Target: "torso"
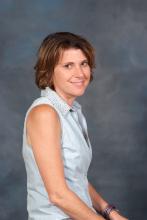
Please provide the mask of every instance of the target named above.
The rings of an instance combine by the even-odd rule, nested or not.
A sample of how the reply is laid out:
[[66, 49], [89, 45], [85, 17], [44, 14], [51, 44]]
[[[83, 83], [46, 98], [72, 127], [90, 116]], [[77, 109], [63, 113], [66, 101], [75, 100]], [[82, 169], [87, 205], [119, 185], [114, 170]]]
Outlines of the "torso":
[[[29, 220], [38, 220], [42, 219], [38, 216], [41, 216], [43, 220], [47, 220], [62, 219], [70, 217], [57, 207], [52, 204], [49, 199], [37, 166], [35, 160], [31, 146], [31, 142], [29, 134], [26, 133], [27, 127], [29, 121], [27, 117], [32, 108], [39, 105], [46, 104], [51, 105], [57, 112], [59, 116], [61, 124], [62, 130], [62, 137], [61, 144], [63, 160], [65, 177], [68, 187], [74, 192], [94, 211], [88, 189], [88, 182], [87, 175], [88, 169], [90, 165], [92, 157], [92, 151], [90, 142], [88, 136], [85, 118], [81, 111], [80, 106], [77, 102], [75, 102], [73, 108], [76, 118], [75, 120], [73, 117], [72, 112], [69, 111], [69, 106], [66, 105], [57, 94], [53, 92], [49, 89], [43, 91], [42, 96], [34, 101], [28, 110], [26, 114], [24, 125], [23, 144], [23, 155], [25, 163], [27, 174], [27, 193], [28, 191], [27, 205], [29, 217]], [[81, 123], [79, 123], [77, 119], [79, 116]]]

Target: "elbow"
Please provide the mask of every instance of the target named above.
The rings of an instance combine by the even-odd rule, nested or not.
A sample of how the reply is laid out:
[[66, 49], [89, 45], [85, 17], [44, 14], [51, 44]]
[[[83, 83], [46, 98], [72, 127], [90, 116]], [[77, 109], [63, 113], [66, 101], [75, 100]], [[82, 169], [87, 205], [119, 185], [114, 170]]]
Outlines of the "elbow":
[[50, 193], [49, 196], [49, 198], [52, 204], [53, 203], [55, 205], [59, 206], [63, 206], [62, 205], [66, 199], [67, 197], [68, 190], [61, 190], [63, 191], [58, 192], [60, 191], [55, 191]]
[[63, 201], [63, 197], [60, 193], [56, 192], [51, 193], [49, 194], [49, 198], [51, 202], [52, 203], [56, 205], [58, 205], [59, 204], [62, 199]]

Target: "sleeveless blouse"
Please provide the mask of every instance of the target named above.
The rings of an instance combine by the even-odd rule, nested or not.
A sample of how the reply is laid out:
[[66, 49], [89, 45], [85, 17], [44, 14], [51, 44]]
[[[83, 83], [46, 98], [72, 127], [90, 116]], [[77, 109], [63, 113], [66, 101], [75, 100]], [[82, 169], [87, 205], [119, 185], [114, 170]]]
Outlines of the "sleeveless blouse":
[[[48, 87], [41, 91], [41, 97], [35, 99], [28, 109], [26, 113], [24, 121], [23, 136], [23, 142], [22, 153], [25, 165], [27, 177], [27, 202], [28, 220], [57, 220], [70, 219], [69, 215], [65, 213], [58, 207], [53, 204], [50, 200], [42, 179], [37, 166], [31, 146], [27, 143], [26, 130], [26, 120], [28, 114], [32, 108], [38, 105], [45, 104], [49, 104], [55, 109], [59, 116], [61, 127], [61, 149], [64, 168], [65, 179], [69, 188], [78, 195], [83, 202], [84, 202], [96, 213], [95, 209], [93, 208], [91, 199], [89, 194], [88, 187], [88, 182], [87, 175], [89, 167], [91, 162], [92, 156], [92, 150], [88, 134], [86, 120], [82, 112], [82, 107], [78, 102], [74, 100], [73, 105], [69, 106], [55, 91]], [[48, 169], [47, 172], [51, 172]]]

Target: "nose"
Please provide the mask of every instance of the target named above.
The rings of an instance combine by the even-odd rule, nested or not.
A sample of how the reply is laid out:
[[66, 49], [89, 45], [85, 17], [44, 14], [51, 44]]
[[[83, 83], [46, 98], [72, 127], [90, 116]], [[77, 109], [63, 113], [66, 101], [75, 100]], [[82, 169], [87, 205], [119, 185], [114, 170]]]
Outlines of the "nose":
[[84, 75], [84, 71], [81, 66], [77, 66], [75, 70], [75, 73], [76, 77], [83, 77]]

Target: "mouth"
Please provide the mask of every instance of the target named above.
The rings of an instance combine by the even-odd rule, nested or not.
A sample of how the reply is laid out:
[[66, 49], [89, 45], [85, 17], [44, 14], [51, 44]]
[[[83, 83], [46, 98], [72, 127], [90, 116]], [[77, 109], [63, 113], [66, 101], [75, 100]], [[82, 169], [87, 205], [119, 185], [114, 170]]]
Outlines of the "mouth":
[[75, 81], [71, 82], [72, 84], [82, 86], [80, 85], [84, 85], [84, 80], [79, 80], [81, 81]]
[[84, 86], [84, 82], [72, 82], [72, 85], [76, 87], [77, 88], [83, 88]]

